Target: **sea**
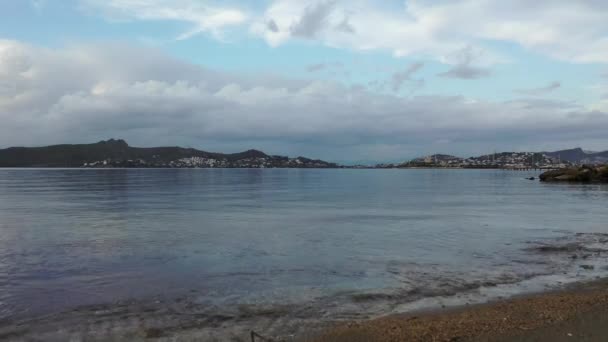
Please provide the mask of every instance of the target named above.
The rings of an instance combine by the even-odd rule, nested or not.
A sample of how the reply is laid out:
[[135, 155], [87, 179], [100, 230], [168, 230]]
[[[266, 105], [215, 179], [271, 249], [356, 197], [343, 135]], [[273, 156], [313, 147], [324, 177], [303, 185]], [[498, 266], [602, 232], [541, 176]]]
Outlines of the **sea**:
[[249, 331], [286, 340], [311, 333], [329, 324], [393, 314], [485, 302], [521, 294], [549, 290], [608, 275], [608, 185], [544, 183], [526, 178], [539, 176], [540, 171], [433, 169], [0, 169], [0, 339], [39, 337], [47, 340], [142, 337], [151, 330], [156, 334], [203, 340], [248, 340]]

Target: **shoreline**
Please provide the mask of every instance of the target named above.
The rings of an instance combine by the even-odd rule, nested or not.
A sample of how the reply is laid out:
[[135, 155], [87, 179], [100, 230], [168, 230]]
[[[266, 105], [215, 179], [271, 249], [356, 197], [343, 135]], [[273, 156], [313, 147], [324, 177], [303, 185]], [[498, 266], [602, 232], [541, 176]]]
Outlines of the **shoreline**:
[[[33, 340], [60, 341], [66, 340], [109, 341], [251, 341], [250, 333], [254, 331], [264, 337], [253, 340], [278, 342], [415, 341], [520, 341], [558, 341], [560, 336], [591, 334], [585, 341], [605, 341], [608, 334], [608, 267], [605, 256], [608, 233], [578, 233], [572, 236], [543, 241], [530, 241], [524, 250], [532, 253], [533, 259], [542, 263], [543, 259], [560, 260], [552, 273], [542, 273], [512, 281], [500, 277], [477, 279], [448, 289], [419, 284], [402, 293], [389, 291], [352, 291], [311, 297], [306, 300], [259, 302], [216, 303], [203, 292], [192, 292], [179, 297], [159, 296], [80, 306], [47, 314], [0, 319], [0, 340], [14, 341]], [[443, 274], [444, 281], [458, 282], [458, 274]], [[559, 330], [562, 335], [547, 339], [538, 339]], [[559, 328], [550, 328], [557, 323]]]
[[[500, 342], [523, 341], [605, 341], [608, 334], [608, 277], [577, 282], [535, 293], [522, 293], [481, 303], [441, 307], [429, 307], [379, 316], [324, 320], [290, 316], [288, 311], [265, 308], [247, 308], [239, 318], [224, 314], [222, 309], [203, 312], [203, 306], [189, 311], [188, 306], [176, 307], [179, 303], [158, 301], [136, 304], [127, 302], [78, 308], [67, 312], [8, 322], [0, 322], [0, 339], [9, 341], [38, 340], [59, 341], [69, 339], [96, 341], [233, 341], [250, 342], [252, 330], [256, 335], [255, 342], [335, 342], [452, 341], [495, 341]], [[250, 315], [261, 315], [254, 326], [246, 322]], [[307, 303], [302, 303], [295, 309], [307, 311]]]
[[[172, 341], [223, 341], [229, 338], [233, 341], [250, 341], [249, 332], [254, 331], [260, 334], [256, 341], [339, 342], [376, 341], [381, 342], [404, 341], [559, 341], [605, 341], [608, 334], [608, 277], [568, 284], [561, 288], [532, 293], [523, 293], [482, 303], [420, 309], [371, 318], [319, 321], [285, 319], [281, 317], [285, 312], [272, 310], [261, 313], [264, 318], [253, 326], [239, 320], [247, 316], [235, 320], [219, 312], [205, 314], [201, 312], [175, 312], [167, 307], [161, 309], [148, 306], [134, 307], [128, 303], [117, 303], [113, 305], [101, 305], [77, 309], [61, 314], [54, 314], [0, 324], [0, 339], [11, 341], [34, 339], [57, 341], [72, 338], [95, 341]], [[267, 329], [272, 327], [281, 331], [277, 336]], [[225, 330], [223, 334], [217, 335], [216, 329]], [[190, 317], [184, 322], [183, 315]]]
[[400, 314], [395, 314], [368, 320], [339, 323], [314, 336], [305, 336], [299, 341], [308, 342], [376, 341], [381, 342], [404, 341], [568, 341], [605, 341], [608, 337], [608, 277], [596, 280], [570, 284], [562, 288], [538, 293], [524, 294], [480, 304], [464, 305], [441, 309], [429, 309]]
[[[520, 256], [520, 262], [526, 262], [526, 272], [531, 272], [531, 263], [538, 262], [543, 265], [549, 261], [551, 273], [515, 274], [506, 278], [503, 272], [492, 277], [468, 278], [463, 284], [458, 273], [443, 272], [435, 278], [408, 288], [353, 291], [349, 290], [327, 295], [321, 293], [290, 301], [289, 297], [271, 301], [216, 302], [207, 293], [193, 290], [177, 297], [163, 295], [80, 306], [47, 314], [0, 319], [0, 340], [14, 341], [33, 340], [59, 341], [68, 340], [105, 341], [227, 341], [251, 341], [250, 332], [254, 331], [274, 342], [409, 341], [523, 341], [557, 341], [566, 334], [593, 336], [585, 341], [604, 341], [608, 327], [608, 264], [606, 258], [608, 233], [576, 233], [550, 239], [528, 241], [520, 248], [523, 253], [533, 253], [526, 257]], [[548, 339], [537, 338], [559, 330], [561, 335]], [[404, 272], [416, 272], [416, 268], [409, 267]], [[447, 289], [442, 282], [451, 284]]]

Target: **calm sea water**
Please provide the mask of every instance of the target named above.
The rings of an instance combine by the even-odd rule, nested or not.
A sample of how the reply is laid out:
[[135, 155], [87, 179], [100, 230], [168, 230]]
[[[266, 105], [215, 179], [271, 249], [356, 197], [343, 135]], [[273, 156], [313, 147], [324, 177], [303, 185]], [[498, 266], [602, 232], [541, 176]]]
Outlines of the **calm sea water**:
[[197, 302], [220, 308], [246, 303], [262, 304], [315, 302], [321, 307], [332, 301], [317, 299], [342, 298], [357, 311], [384, 312], [372, 302], [388, 305], [422, 303], [428, 298], [466, 293], [498, 295], [526, 289], [506, 287], [541, 278], [544, 286], [563, 280], [597, 276], [603, 269], [603, 258], [584, 260], [595, 263], [595, 271], [580, 269], [569, 256], [533, 251], [534, 246], [583, 240], [589, 244], [603, 244], [602, 233], [608, 233], [608, 186], [548, 184], [523, 179], [538, 173], [485, 170], [264, 170], [245, 169], [90, 170], [0, 169], [0, 318], [7, 319], [69, 310], [83, 305], [107, 303], [130, 299], [195, 297]]

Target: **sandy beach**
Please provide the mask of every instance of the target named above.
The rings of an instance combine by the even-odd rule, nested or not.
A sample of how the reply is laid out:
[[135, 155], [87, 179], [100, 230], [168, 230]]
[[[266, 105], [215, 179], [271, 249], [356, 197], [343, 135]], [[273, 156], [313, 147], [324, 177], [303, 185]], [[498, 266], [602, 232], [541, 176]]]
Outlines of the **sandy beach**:
[[431, 312], [392, 316], [361, 322], [346, 323], [329, 329], [318, 336], [305, 340], [317, 342], [337, 342], [376, 341], [380, 342], [405, 341], [602, 341], [608, 340], [608, 280], [604, 279], [593, 282], [574, 285], [562, 290], [554, 292], [523, 296], [485, 304]]

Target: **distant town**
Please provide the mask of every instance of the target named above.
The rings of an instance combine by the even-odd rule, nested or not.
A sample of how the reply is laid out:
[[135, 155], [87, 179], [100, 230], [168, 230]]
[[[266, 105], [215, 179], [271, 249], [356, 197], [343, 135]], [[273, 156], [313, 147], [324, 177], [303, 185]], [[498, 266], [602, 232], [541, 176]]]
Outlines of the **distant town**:
[[90, 168], [116, 167], [137, 168], [221, 168], [339, 168], [337, 164], [317, 160], [313, 160], [303, 157], [291, 158], [280, 156], [252, 157], [235, 160], [199, 157], [193, 156], [170, 161], [155, 160], [147, 161], [143, 159], [135, 159], [121, 160], [109, 159], [91, 162], [85, 162], [81, 167]]
[[461, 158], [449, 155], [438, 154], [414, 159], [403, 163], [395, 164], [381, 164], [374, 166], [378, 168], [417, 168], [424, 167], [447, 168], [492, 168], [515, 169], [551, 169], [569, 167], [575, 163], [546, 155], [542, 153], [526, 152], [503, 152], [494, 154], [467, 158]]
[[438, 154], [417, 158], [402, 163], [390, 164], [379, 164], [374, 167], [378, 168], [417, 168], [421, 167], [436, 168], [490, 168], [513, 169], [554, 169], [565, 168], [580, 165], [598, 165], [608, 163], [608, 151], [602, 152], [597, 152], [585, 151], [579, 147], [574, 149], [564, 150], [552, 152], [503, 152], [484, 155], [476, 157], [462, 158], [450, 155], [442, 154]]
[[157, 156], [153, 156], [152, 160], [136, 159], [114, 159], [110, 158], [103, 160], [83, 163], [82, 167], [91, 168], [118, 167], [144, 168], [148, 167], [167, 168], [378, 168], [382, 169], [391, 168], [469, 168], [488, 169], [493, 168], [522, 170], [523, 169], [556, 169], [585, 164], [594, 165], [606, 163], [608, 158], [582, 159], [576, 161], [562, 160], [560, 156], [555, 157], [545, 153], [531, 152], [503, 152], [475, 157], [463, 158], [450, 155], [438, 154], [416, 158], [412, 160], [400, 163], [386, 163], [374, 165], [363, 165], [347, 166], [303, 157], [291, 158], [283, 156], [269, 156], [251, 149], [261, 155], [232, 160], [225, 158], [211, 158], [195, 156], [182, 158], [176, 160], [164, 161]]

